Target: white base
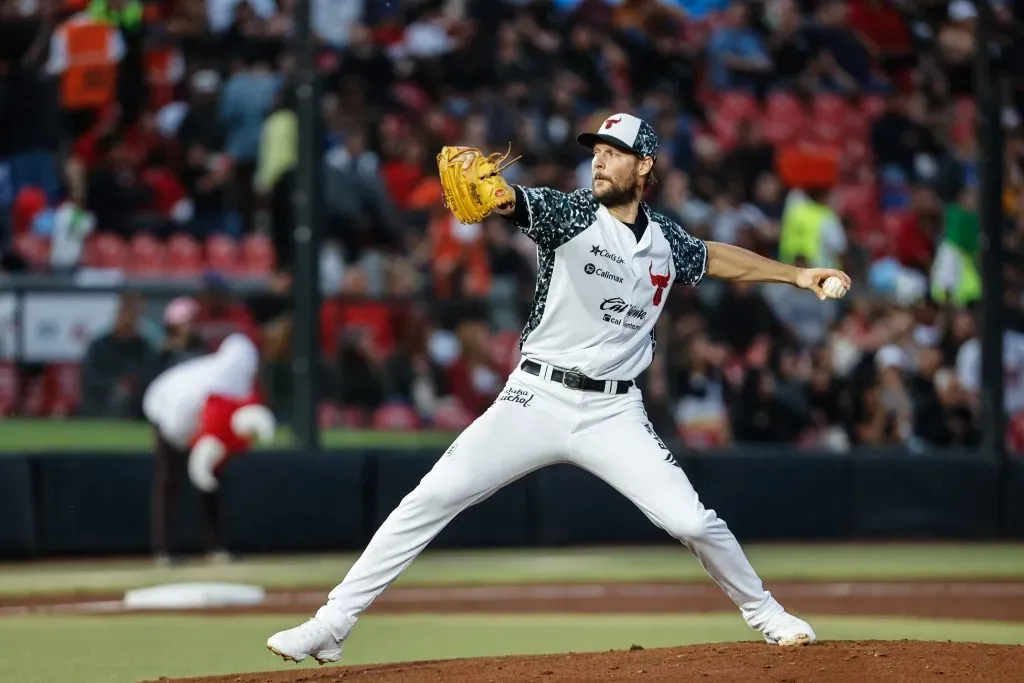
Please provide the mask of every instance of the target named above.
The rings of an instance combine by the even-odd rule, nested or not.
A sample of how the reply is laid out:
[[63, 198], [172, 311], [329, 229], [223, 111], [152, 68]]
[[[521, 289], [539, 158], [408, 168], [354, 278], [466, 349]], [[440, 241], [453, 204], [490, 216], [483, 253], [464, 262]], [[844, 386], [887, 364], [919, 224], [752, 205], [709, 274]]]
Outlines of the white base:
[[125, 609], [136, 610], [198, 609], [237, 606], [250, 606], [263, 604], [266, 594], [262, 587], [241, 584], [205, 582], [190, 582], [170, 584], [126, 591], [123, 601]]

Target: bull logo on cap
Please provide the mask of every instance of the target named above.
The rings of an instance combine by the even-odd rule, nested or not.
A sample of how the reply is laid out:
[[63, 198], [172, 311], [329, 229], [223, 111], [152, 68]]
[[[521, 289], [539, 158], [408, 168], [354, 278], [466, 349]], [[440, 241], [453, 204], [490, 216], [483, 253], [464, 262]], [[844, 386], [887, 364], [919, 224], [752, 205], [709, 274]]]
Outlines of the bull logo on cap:
[[612, 128], [616, 124], [620, 123], [622, 119], [620, 118], [610, 118], [605, 121], [603, 128], [607, 130]]

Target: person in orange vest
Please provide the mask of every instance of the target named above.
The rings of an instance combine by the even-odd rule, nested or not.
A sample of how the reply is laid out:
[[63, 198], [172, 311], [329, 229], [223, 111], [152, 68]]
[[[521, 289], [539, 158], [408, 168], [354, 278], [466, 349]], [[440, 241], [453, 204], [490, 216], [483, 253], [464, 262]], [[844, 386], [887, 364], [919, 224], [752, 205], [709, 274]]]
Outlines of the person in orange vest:
[[61, 105], [64, 110], [72, 112], [87, 111], [96, 112], [115, 100], [117, 93], [117, 68], [125, 53], [125, 46], [117, 27], [84, 11], [72, 15], [55, 29], [51, 38], [49, 58], [45, 68], [45, 72], [58, 79]]

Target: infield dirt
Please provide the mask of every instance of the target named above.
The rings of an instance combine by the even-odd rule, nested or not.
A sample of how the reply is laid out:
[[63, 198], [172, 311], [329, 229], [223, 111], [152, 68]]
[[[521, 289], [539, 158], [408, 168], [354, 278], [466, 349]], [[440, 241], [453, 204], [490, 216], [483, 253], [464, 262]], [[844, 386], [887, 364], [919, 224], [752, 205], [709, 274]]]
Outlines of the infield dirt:
[[[302, 667], [284, 671], [177, 679], [173, 683], [319, 683], [333, 681], [384, 681], [403, 683], [424, 681], [541, 682], [637, 681], [714, 683], [732, 681], [876, 683], [923, 681], [1024, 681], [1024, 647], [966, 643], [908, 641], [835, 641], [799, 648], [777, 648], [758, 642], [729, 643], [646, 650], [638, 645], [633, 650], [350, 666]], [[587, 584], [534, 586], [392, 587], [371, 608], [371, 613], [678, 613], [723, 612], [735, 610], [717, 586], [708, 582], [650, 584]], [[841, 614], [1024, 621], [1024, 582], [769, 582], [768, 586], [796, 614]], [[51, 596], [44, 600], [0, 600], [0, 616], [31, 613], [88, 613], [125, 614], [117, 596]], [[207, 610], [203, 614], [275, 613], [310, 614], [326, 596], [326, 591], [269, 592], [267, 603], [256, 608]]]

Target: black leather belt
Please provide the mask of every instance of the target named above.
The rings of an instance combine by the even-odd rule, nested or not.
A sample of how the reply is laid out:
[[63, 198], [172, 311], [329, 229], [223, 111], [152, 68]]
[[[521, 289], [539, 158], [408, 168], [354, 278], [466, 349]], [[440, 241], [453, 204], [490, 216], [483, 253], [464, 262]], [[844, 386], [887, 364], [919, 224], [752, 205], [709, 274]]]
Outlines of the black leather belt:
[[[603, 380], [596, 380], [588, 377], [578, 372], [561, 370], [552, 368], [550, 380], [574, 390], [619, 394], [626, 394], [633, 385], [633, 381]], [[526, 372], [538, 376], [542, 376], [542, 365], [530, 360], [524, 360], [519, 367]], [[606, 391], [609, 383], [615, 385], [610, 393]]]

